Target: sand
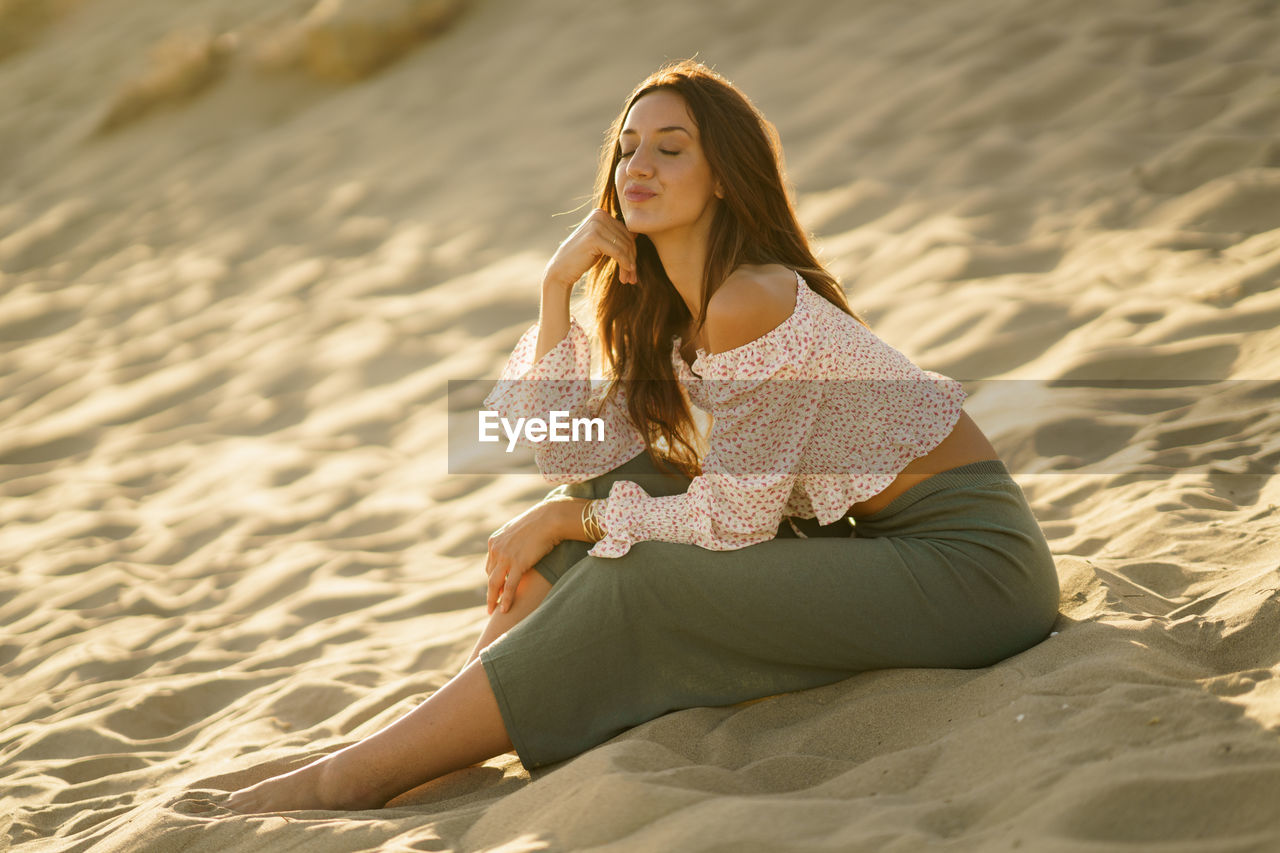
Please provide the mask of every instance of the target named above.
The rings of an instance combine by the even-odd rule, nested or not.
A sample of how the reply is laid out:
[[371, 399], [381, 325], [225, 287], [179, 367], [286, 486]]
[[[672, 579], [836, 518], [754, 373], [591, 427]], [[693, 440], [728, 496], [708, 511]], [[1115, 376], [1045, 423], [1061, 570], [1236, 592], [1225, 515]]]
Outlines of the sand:
[[[1280, 432], [1280, 3], [1021, 0], [739, 3], [402, 2], [258, 4], [249, 0], [9, 0], [0, 3], [0, 803], [0, 847], [16, 851], [504, 850], [1265, 850], [1280, 847]], [[461, 473], [447, 455], [453, 380], [495, 378], [518, 335], [535, 319], [540, 269], [589, 207], [598, 140], [632, 86], [663, 61], [696, 54], [742, 87], [780, 130], [801, 221], [875, 332], [922, 365], [965, 381], [971, 412], [1022, 485], [1053, 546], [1063, 590], [1056, 635], [989, 669], [886, 670], [737, 707], [689, 709], [654, 720], [560, 765], [528, 773], [510, 753], [402, 795], [381, 811], [228, 818], [208, 809], [212, 797], [360, 739], [421, 702], [459, 670], [485, 624], [482, 553], [487, 535], [550, 488], [535, 473]]]

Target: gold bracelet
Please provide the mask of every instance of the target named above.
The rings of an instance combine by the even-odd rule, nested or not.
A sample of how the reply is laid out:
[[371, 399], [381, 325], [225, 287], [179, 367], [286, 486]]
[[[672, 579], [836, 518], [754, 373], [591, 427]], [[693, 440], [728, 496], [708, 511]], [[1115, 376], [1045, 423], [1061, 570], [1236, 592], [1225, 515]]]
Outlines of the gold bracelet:
[[599, 520], [597, 512], [599, 500], [595, 499], [584, 504], [582, 519], [584, 531], [590, 541], [599, 541], [605, 537], [605, 532]]
[[593, 502], [593, 507], [590, 516], [594, 526], [599, 535], [597, 541], [606, 538], [607, 533], [602, 523], [601, 514], [601, 506], [604, 500], [597, 500]]
[[594, 505], [594, 500], [588, 500], [583, 506], [581, 520], [584, 532], [589, 541], [598, 541], [603, 536], [597, 535], [592, 525], [593, 520], [592, 516], [592, 512]]

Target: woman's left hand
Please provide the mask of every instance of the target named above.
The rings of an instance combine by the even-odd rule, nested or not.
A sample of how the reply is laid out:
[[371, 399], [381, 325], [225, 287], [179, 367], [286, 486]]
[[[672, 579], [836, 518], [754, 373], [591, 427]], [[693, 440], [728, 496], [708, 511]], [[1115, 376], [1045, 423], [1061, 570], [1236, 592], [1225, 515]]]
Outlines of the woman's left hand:
[[489, 536], [485, 572], [488, 577], [487, 610], [491, 615], [499, 604], [503, 612], [508, 611], [513, 603], [520, 577], [564, 539], [561, 532], [565, 498], [545, 499], [509, 521]]

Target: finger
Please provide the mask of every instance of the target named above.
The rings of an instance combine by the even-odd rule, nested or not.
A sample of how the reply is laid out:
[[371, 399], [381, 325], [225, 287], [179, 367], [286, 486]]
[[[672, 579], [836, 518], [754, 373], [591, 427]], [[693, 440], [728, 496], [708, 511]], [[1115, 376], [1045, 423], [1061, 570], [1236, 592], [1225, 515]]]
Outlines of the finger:
[[633, 270], [633, 263], [629, 257], [629, 253], [616, 235], [609, 233], [602, 233], [599, 238], [598, 247], [603, 254], [611, 258], [617, 263], [619, 270], [619, 279], [624, 282], [628, 281], [629, 275]]
[[508, 573], [507, 581], [502, 592], [502, 612], [508, 612], [513, 605], [519, 580], [523, 572], [512, 571]]
[[611, 230], [608, 234], [606, 241], [608, 254], [618, 263], [620, 280], [626, 283], [636, 283], [637, 279], [636, 258], [636, 249], [633, 237], [625, 228]]
[[506, 572], [500, 569], [494, 572], [490, 577], [487, 598], [487, 605], [488, 611], [491, 615], [497, 609], [502, 591], [505, 583]]
[[499, 569], [490, 574], [487, 586], [486, 604], [488, 613], [492, 614], [499, 598], [506, 572]]
[[624, 224], [617, 222], [611, 222], [611, 232], [617, 241], [619, 246], [627, 251], [629, 256], [634, 259], [636, 244], [636, 234], [628, 229]]
[[637, 281], [637, 257], [638, 251], [635, 239], [635, 235], [631, 232], [623, 228], [622, 233], [623, 246], [625, 250], [625, 264], [628, 268], [629, 277], [633, 284]]

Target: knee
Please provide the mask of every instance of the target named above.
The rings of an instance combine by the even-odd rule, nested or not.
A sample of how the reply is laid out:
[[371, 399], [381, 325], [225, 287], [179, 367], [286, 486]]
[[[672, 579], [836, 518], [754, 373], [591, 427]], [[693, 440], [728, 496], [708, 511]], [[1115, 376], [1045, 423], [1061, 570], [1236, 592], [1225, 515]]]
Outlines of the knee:
[[530, 572], [526, 572], [525, 577], [532, 575], [538, 575], [550, 584], [558, 582], [570, 568], [587, 556], [590, 544], [575, 540], [565, 540], [554, 546], [542, 559], [538, 561]]
[[531, 570], [524, 573], [518, 582], [516, 588], [516, 600], [521, 601], [532, 601], [536, 603], [541, 601], [552, 587], [552, 583], [539, 572]]

